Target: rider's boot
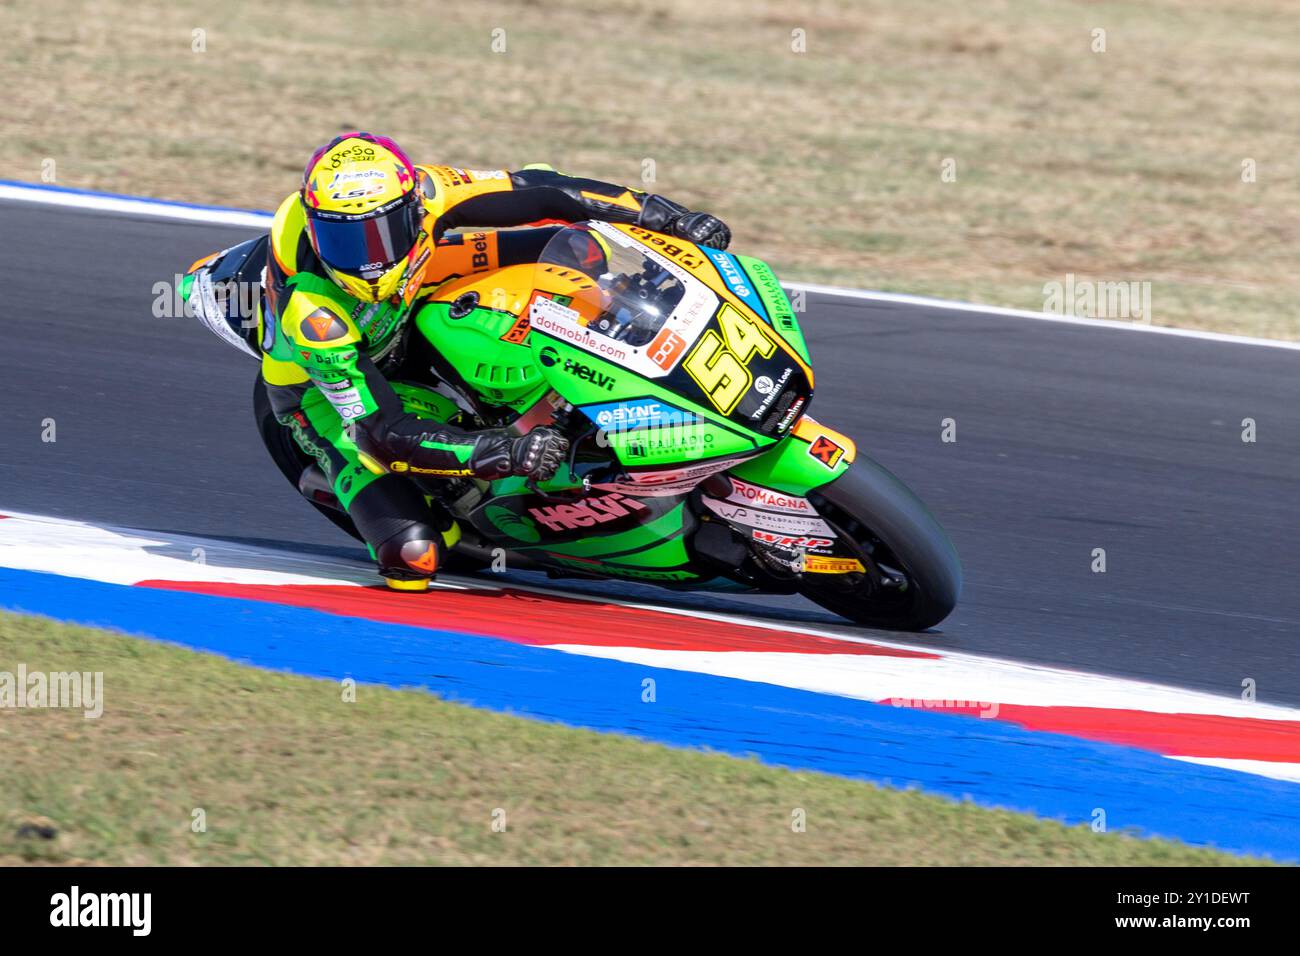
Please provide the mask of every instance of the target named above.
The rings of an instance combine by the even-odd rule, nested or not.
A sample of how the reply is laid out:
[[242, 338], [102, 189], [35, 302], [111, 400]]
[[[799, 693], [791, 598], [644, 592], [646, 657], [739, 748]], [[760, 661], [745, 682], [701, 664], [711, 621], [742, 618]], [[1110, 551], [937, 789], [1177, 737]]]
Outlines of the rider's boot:
[[390, 588], [405, 591], [425, 591], [442, 565], [449, 544], [448, 534], [456, 528], [450, 521], [448, 530], [438, 527], [424, 496], [405, 479], [390, 475], [378, 479], [363, 488], [351, 502], [348, 511], [358, 530], [369, 544], [381, 574]]

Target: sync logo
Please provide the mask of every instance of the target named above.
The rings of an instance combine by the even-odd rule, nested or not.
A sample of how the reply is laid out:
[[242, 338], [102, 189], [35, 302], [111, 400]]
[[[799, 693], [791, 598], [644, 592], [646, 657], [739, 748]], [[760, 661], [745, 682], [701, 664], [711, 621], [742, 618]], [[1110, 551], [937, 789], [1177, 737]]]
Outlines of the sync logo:
[[744, 300], [748, 301], [754, 294], [734, 258], [727, 253], [705, 247], [704, 251], [713, 262], [731, 290]]

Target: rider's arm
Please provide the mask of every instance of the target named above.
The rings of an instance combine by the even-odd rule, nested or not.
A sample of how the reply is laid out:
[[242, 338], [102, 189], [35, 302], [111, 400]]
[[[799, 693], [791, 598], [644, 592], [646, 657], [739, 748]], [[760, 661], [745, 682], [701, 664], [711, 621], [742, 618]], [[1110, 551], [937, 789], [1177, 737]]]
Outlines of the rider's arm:
[[718, 219], [705, 213], [694, 212], [659, 195], [591, 179], [565, 175], [548, 168], [534, 167], [512, 172], [504, 170], [474, 171], [438, 166], [420, 166], [420, 171], [428, 209], [437, 219], [436, 235], [453, 228], [476, 227], [494, 228], [596, 220], [633, 224], [724, 248], [730, 239], [730, 232]]
[[422, 419], [407, 411], [395, 390], [360, 347], [361, 336], [353, 321], [327, 304], [296, 292], [288, 303], [278, 328], [293, 345], [293, 361], [303, 369], [312, 385], [320, 391], [347, 425], [353, 426], [353, 439], [365, 465], [373, 470], [441, 476], [472, 476], [489, 479], [512, 474], [552, 473], [564, 448], [555, 449], [554, 442], [541, 428], [521, 438], [503, 430], [468, 431], [427, 419]]

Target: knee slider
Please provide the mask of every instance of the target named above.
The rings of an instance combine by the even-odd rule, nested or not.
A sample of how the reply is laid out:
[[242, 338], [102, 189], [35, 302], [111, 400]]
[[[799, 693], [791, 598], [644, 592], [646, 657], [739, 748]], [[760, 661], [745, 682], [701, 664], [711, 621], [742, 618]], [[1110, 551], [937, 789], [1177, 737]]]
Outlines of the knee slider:
[[417, 580], [431, 578], [435, 576], [442, 562], [444, 546], [442, 536], [437, 530], [423, 523], [413, 523], [410, 527], [386, 540], [375, 549], [376, 556], [381, 574], [387, 578], [402, 580]]

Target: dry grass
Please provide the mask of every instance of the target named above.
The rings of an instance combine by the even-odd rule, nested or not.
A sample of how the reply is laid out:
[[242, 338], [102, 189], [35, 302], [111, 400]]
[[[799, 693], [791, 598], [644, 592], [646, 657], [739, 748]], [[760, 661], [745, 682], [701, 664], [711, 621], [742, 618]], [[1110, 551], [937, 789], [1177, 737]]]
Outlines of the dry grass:
[[[445, 703], [428, 694], [361, 686], [355, 703], [343, 703], [339, 684], [255, 670], [215, 657], [111, 633], [0, 614], [0, 669], [103, 671], [104, 715], [95, 721], [69, 710], [0, 710], [0, 865], [22, 862], [137, 864], [753, 864], [1212, 865], [1251, 862], [1216, 853], [1078, 828], [819, 774], [789, 772], [745, 761], [518, 719]], [[207, 832], [190, 829], [196, 807], [206, 813]], [[794, 809], [806, 811], [806, 832], [792, 831]], [[504, 811], [505, 832], [492, 832], [493, 813]]]
[[[655, 160], [658, 191], [719, 212], [738, 228], [737, 248], [770, 259], [785, 277], [939, 294], [1034, 308], [1043, 306], [1043, 284], [1063, 277], [1151, 281], [1155, 322], [1285, 337], [1300, 337], [1300, 276], [1292, 266], [1300, 230], [1294, 130], [1300, 129], [1300, 24], [1287, 0], [1135, 0], [1094, 4], [1064, 0], [767, 2], [487, 2], [435, 5], [399, 0], [374, 3], [160, 3], [155, 0], [12, 0], [0, 4], [0, 111], [10, 147], [0, 159], [0, 176], [37, 181], [43, 158], [54, 158], [60, 183], [231, 205], [269, 207], [290, 190], [309, 150], [336, 131], [359, 126], [393, 134], [421, 159], [477, 167], [548, 161], [564, 169], [640, 185], [643, 159]], [[1091, 52], [1092, 28], [1106, 29], [1106, 53]], [[806, 30], [807, 53], [791, 52], [791, 30]], [[207, 52], [190, 51], [194, 28], [206, 29]], [[1258, 182], [1242, 183], [1244, 159], [1257, 162]], [[956, 160], [957, 181], [940, 181], [944, 159]], [[506, 52], [492, 52], [493, 29], [505, 29]]]

